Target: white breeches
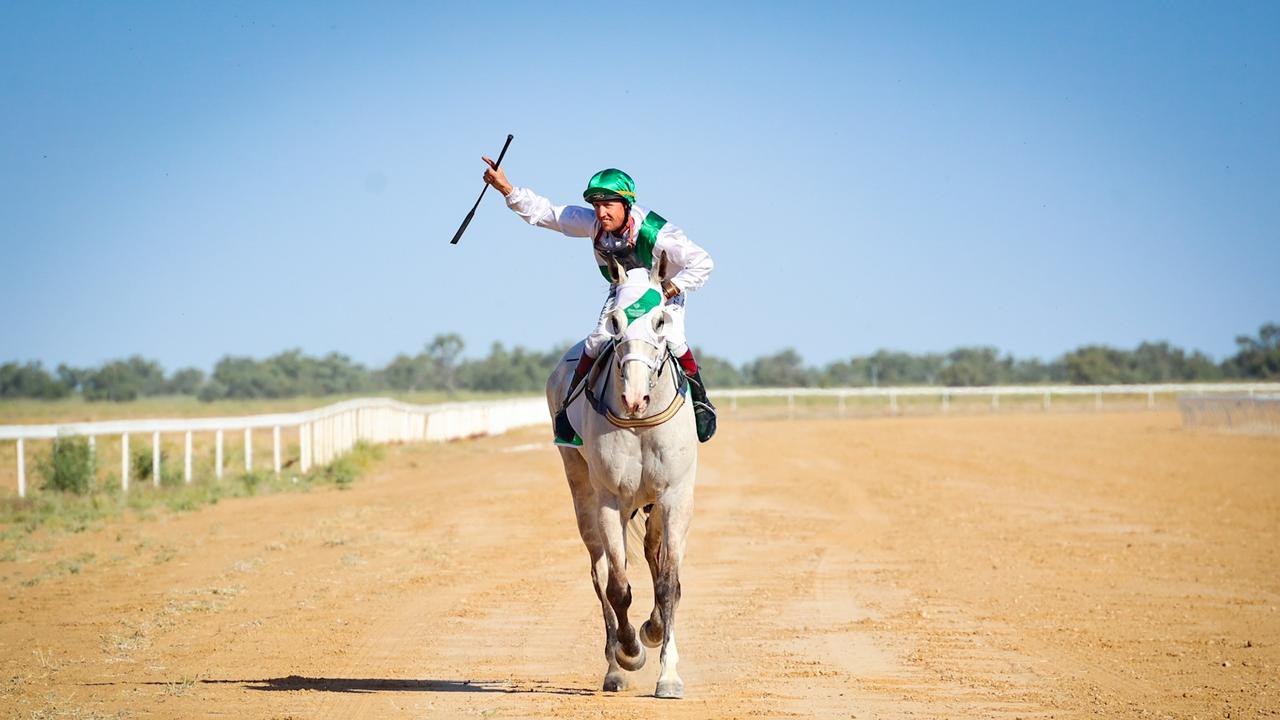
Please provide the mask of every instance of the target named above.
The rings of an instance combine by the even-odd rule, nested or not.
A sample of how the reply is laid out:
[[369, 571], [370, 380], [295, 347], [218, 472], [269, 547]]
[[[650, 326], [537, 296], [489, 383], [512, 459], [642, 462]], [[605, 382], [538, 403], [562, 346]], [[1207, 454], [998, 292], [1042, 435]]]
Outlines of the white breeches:
[[[685, 309], [686, 293], [682, 293], [666, 301], [664, 307], [669, 311], [670, 321], [666, 327], [667, 345], [673, 355], [678, 358], [684, 355], [689, 349], [685, 335]], [[585, 339], [585, 350], [591, 357], [598, 357], [611, 336], [605, 327], [607, 318], [616, 308], [617, 295], [616, 286], [611, 288], [600, 313], [595, 329]]]

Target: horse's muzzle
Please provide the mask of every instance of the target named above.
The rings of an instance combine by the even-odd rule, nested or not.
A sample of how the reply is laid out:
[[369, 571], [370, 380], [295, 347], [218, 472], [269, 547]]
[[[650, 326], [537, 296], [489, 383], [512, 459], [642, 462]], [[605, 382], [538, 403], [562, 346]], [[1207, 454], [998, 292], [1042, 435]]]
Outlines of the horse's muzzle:
[[622, 397], [622, 404], [625, 411], [629, 418], [637, 418], [646, 410], [650, 399], [647, 394], [630, 398], [625, 392]]

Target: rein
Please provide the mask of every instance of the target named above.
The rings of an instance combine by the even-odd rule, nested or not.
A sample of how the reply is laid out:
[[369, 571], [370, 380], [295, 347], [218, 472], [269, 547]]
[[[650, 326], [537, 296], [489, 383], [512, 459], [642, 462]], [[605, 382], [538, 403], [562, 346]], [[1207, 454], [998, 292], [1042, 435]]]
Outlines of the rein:
[[[611, 408], [597, 396], [591, 388], [594, 378], [590, 377], [583, 383], [588, 402], [597, 413], [603, 415], [616, 427], [627, 429], [645, 429], [658, 426], [671, 419], [681, 408], [685, 399], [685, 389], [679, 381], [680, 375], [675, 369], [676, 361], [668, 350], [655, 375], [651, 366], [650, 389], [656, 384], [656, 378], [661, 376], [668, 364], [673, 366], [672, 378], [676, 392], [667, 408], [657, 414], [641, 418], [622, 418], [613, 413]], [[612, 342], [607, 350], [596, 362], [597, 369], [608, 364], [610, 356], [616, 351]], [[625, 361], [625, 357], [616, 364], [620, 367], [621, 363]]]
[[664, 423], [676, 414], [682, 406], [684, 401], [684, 393], [677, 393], [673, 398], [672, 403], [662, 412], [649, 417], [632, 419], [617, 417], [610, 408], [606, 407], [606, 418], [615, 426], [626, 429], [642, 429], [655, 427]]

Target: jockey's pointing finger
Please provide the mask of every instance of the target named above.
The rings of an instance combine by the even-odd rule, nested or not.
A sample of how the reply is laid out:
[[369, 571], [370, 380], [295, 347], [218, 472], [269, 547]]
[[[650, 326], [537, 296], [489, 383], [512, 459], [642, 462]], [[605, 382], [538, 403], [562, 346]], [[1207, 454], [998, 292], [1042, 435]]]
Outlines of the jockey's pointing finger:
[[486, 156], [482, 156], [482, 159], [488, 166], [481, 177], [486, 184], [491, 185], [505, 196], [511, 192], [512, 186], [507, 180], [504, 172], [493, 160]]

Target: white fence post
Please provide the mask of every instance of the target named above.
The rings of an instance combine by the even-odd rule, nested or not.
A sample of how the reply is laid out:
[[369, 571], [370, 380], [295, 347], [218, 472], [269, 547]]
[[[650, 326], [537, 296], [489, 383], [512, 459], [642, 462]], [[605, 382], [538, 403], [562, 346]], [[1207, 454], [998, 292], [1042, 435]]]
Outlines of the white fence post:
[[222, 478], [224, 461], [223, 457], [224, 449], [224, 432], [222, 428], [215, 431], [215, 478], [219, 480]]
[[846, 411], [846, 399], [844, 393], [840, 393], [838, 396], [838, 411], [841, 418], [845, 417]]
[[897, 400], [897, 396], [896, 392], [891, 390], [889, 393], [890, 409], [890, 413], [897, 415], [899, 410]]
[[1148, 391], [1148, 395], [1147, 408], [1150, 409], [1154, 409], [1155, 406], [1154, 391]]
[[184, 446], [184, 482], [190, 483], [192, 479], [192, 431], [185, 431]]
[[1051, 406], [1051, 396], [1050, 392], [1046, 391], [1043, 397], [1043, 408], [1046, 412], [1050, 410]]
[[130, 464], [129, 441], [129, 433], [121, 433], [121, 485], [122, 491], [127, 492], [129, 485], [129, 468]]
[[25, 461], [24, 454], [24, 442], [23, 438], [18, 438], [16, 442], [18, 481], [18, 487], [19, 497], [25, 497], [26, 493]]
[[273, 465], [275, 474], [279, 475], [281, 468], [281, 431], [279, 425], [273, 427]]
[[788, 405], [788, 419], [794, 419], [795, 403], [795, 398], [794, 393], [788, 393], [787, 397]]
[[993, 392], [991, 402], [991, 407], [994, 411], [999, 409], [999, 395]]
[[153, 448], [153, 464], [152, 468], [153, 484], [156, 488], [160, 486], [161, 466], [160, 431], [155, 431], [152, 438]]
[[245, 473], [250, 472], [252, 468], [252, 435], [251, 428], [246, 427], [244, 430], [244, 447]]
[[310, 470], [311, 453], [310, 438], [310, 423], [303, 423], [298, 426], [300, 457], [300, 469], [304, 474]]
[[943, 391], [941, 398], [941, 410], [945, 413], [949, 411], [949, 393]]

